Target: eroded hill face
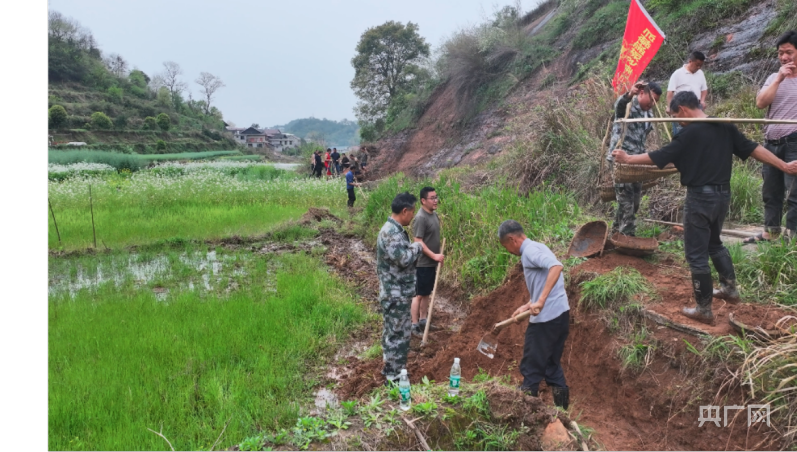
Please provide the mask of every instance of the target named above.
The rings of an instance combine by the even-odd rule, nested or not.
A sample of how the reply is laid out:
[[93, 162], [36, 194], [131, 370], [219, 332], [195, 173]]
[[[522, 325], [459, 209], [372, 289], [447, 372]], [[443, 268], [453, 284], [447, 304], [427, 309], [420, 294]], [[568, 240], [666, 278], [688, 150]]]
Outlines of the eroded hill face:
[[[459, 106], [462, 100], [449, 82], [442, 83], [430, 98], [426, 109], [413, 127], [383, 138], [376, 143], [372, 166], [377, 170], [375, 178], [399, 171], [420, 176], [432, 176], [442, 169], [488, 161], [503, 154], [513, 146], [522, 146], [524, 140], [533, 139], [539, 132], [539, 110], [552, 99], [576, 96], [582, 91], [583, 81], [592, 78], [608, 85], [616, 65], [622, 31], [616, 23], [606, 25], [612, 38], [589, 36], [597, 18], [618, 16], [612, 9], [627, 11], [627, 3], [621, 9], [613, 1], [591, 0], [565, 0], [561, 2], [546, 2], [542, 9], [528, 14], [522, 29], [538, 45], [550, 46], [558, 54], [555, 58], [512, 86], [505, 97], [489, 104], [469, 119], [464, 117]], [[777, 0], [741, 0], [733, 3], [743, 12], [723, 18], [714, 18], [715, 27], [703, 28], [710, 18], [697, 19], [680, 11], [654, 13], [654, 17], [668, 35], [668, 39], [646, 72], [646, 77], [659, 82], [665, 89], [670, 74], [679, 67], [690, 51], [699, 50], [707, 55], [704, 71], [709, 79], [709, 101], [732, 98], [744, 83], [759, 86], [765, 77], [778, 68], [773, 43], [776, 35], [792, 23], [783, 20], [786, 4]], [[665, 26], [658, 17], [678, 17]], [[609, 115], [610, 102], [600, 114]], [[579, 12], [588, 12], [591, 16], [583, 17]], [[691, 26], [692, 33], [683, 30]]]

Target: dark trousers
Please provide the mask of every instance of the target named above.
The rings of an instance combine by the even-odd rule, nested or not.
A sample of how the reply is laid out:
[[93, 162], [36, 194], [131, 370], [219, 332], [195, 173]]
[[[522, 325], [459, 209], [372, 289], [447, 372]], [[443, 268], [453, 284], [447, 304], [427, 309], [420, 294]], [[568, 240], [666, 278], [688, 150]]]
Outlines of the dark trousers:
[[356, 200], [355, 194], [354, 192], [354, 188], [347, 188], [348, 198], [348, 207], [353, 207]]
[[526, 331], [523, 354], [519, 369], [524, 378], [522, 387], [533, 392], [538, 391], [540, 382], [544, 379], [549, 387], [567, 387], [561, 364], [561, 358], [564, 349], [564, 345], [569, 333], [569, 311], [565, 311], [558, 317], [547, 322], [539, 323], [529, 323]]
[[730, 187], [706, 186], [702, 191], [688, 187], [684, 208], [684, 246], [686, 260], [693, 274], [710, 274], [709, 256], [717, 256], [728, 252], [719, 237], [728, 211], [730, 200]]
[[[764, 164], [762, 170], [763, 181], [762, 194], [764, 205], [764, 213], [765, 227], [768, 232], [776, 233], [780, 232], [785, 193], [788, 189], [786, 227], [793, 231], [797, 228], [797, 183], [793, 182], [797, 179], [769, 165]], [[797, 140], [777, 145], [766, 143], [766, 148], [776, 156], [787, 163], [797, 159]]]

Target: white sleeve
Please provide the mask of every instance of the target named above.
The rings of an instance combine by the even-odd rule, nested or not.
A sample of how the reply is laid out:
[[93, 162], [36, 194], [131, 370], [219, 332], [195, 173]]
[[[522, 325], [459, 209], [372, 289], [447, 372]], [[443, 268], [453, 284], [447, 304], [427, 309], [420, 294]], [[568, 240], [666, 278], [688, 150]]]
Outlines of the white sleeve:
[[675, 91], [677, 87], [677, 72], [676, 70], [670, 77], [668, 86], [667, 91]]

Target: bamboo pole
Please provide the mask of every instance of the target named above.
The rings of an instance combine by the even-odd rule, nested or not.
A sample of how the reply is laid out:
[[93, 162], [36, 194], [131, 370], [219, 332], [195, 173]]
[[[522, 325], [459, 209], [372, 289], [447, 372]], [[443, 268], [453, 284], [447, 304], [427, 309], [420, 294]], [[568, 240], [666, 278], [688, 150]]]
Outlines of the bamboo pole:
[[48, 198], [48, 203], [49, 209], [51, 213], [55, 227], [57, 234], [59, 245], [62, 244], [62, 243], [59, 230], [57, 224], [56, 220], [50, 200]]
[[661, 118], [638, 118], [617, 120], [614, 122], [621, 123], [656, 122], [675, 122], [698, 123], [702, 122], [707, 123], [740, 123], [763, 124], [792, 124], [797, 125], [797, 120], [786, 120], [764, 119], [740, 118], [669, 118], [663, 117]]
[[[428, 335], [430, 328], [435, 297], [439, 278], [442, 266], [442, 262], [437, 262], [437, 269], [430, 302], [427, 315], [427, 320], [421, 344], [422, 346], [426, 344]], [[440, 254], [444, 253], [445, 245], [445, 238], [444, 238], [441, 245], [441, 249]]]
[[[728, 229], [722, 229], [721, 234], [727, 235], [744, 238], [752, 237], [757, 235], [756, 233], [744, 231]], [[678, 226], [683, 227], [683, 224], [649, 219], [644, 219], [643, 221], [660, 224], [672, 226]]]
[[91, 218], [92, 222], [93, 238], [94, 247], [96, 250], [97, 246], [96, 237], [96, 232], [94, 219], [93, 210], [93, 200], [92, 196], [91, 185], [89, 185], [90, 202]]

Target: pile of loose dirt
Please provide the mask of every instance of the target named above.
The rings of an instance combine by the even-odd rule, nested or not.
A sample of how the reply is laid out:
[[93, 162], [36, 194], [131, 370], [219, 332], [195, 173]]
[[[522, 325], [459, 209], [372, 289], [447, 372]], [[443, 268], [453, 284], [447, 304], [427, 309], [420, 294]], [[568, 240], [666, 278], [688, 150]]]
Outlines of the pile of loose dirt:
[[315, 222], [320, 222], [324, 220], [329, 220], [333, 221], [337, 223], [341, 223], [343, 221], [331, 213], [325, 208], [311, 208], [300, 218], [299, 223], [303, 225], [307, 225], [311, 224]]

